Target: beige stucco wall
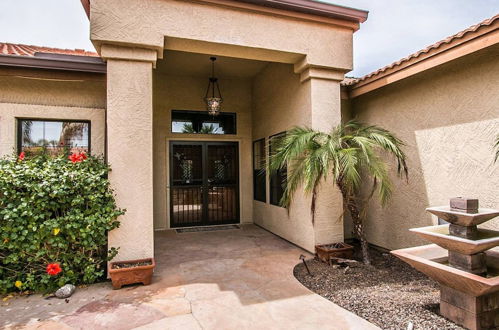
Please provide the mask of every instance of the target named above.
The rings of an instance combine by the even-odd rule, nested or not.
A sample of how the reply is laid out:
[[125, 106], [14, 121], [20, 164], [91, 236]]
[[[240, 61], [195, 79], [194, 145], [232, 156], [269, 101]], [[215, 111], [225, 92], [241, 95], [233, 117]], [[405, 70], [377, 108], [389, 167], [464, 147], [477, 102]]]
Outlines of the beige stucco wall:
[[334, 20], [320, 19], [303, 19], [270, 13], [264, 13], [253, 10], [236, 9], [229, 6], [217, 5], [206, 2], [151, 0], [127, 0], [125, 6], [123, 0], [91, 0], [91, 38], [99, 50], [102, 43], [130, 44], [157, 49], [161, 56], [163, 47], [169, 49], [253, 59], [290, 63], [295, 63], [305, 57], [307, 64], [328, 67], [332, 67], [348, 71], [352, 66], [352, 38], [354, 23], [342, 22], [351, 28], [331, 24]]
[[106, 86], [105, 75], [99, 74], [25, 69], [0, 68], [0, 102], [29, 104], [52, 105], [72, 107], [80, 107], [100, 109], [104, 109], [106, 105]]
[[0, 68], [0, 155], [12, 154], [17, 146], [17, 129], [16, 118], [60, 119], [85, 120], [91, 120], [91, 150], [94, 155], [104, 155], [105, 127], [105, 105], [106, 101], [105, 80], [103, 75], [61, 72], [51, 72], [39, 70]]
[[239, 146], [240, 203], [240, 219], [242, 223], [252, 223], [252, 183], [251, 160], [251, 118], [252, 92], [250, 79], [226, 79], [222, 78], [220, 82], [222, 94], [224, 98], [223, 111], [236, 113], [237, 121], [237, 135], [191, 134], [171, 133], [171, 110], [191, 110], [204, 111], [206, 106], [203, 100], [207, 85], [207, 78], [168, 75], [162, 72], [155, 71], [154, 78], [154, 209], [154, 229], [164, 229], [170, 227], [169, 218], [169, 180], [169, 141], [175, 140], [180, 141], [196, 140], [201, 141], [231, 141], [238, 142]]
[[[271, 63], [255, 78], [253, 88], [254, 107], [253, 112], [253, 141], [266, 137], [267, 144], [269, 136], [285, 131], [295, 126], [306, 126], [318, 129], [328, 130], [333, 124], [335, 118], [328, 118], [331, 114], [339, 119], [339, 83], [325, 80], [300, 82], [300, 75], [294, 74], [292, 66], [283, 64]], [[314, 245], [318, 243], [327, 243], [343, 240], [342, 213], [342, 204], [337, 199], [336, 191], [330, 185], [322, 184], [317, 205], [315, 224], [311, 222], [310, 203], [311, 199], [300, 191], [296, 193], [288, 214], [286, 209], [270, 204], [269, 181], [267, 177], [267, 203], [253, 200], [253, 218], [255, 223], [292, 242], [310, 251], [314, 251]], [[321, 120], [321, 111], [323, 115]]]
[[[410, 177], [408, 184], [393, 177], [394, 183], [394, 193], [390, 204], [383, 210], [375, 203], [371, 203], [366, 228], [370, 242], [386, 248], [393, 249], [426, 243], [407, 231], [409, 228], [430, 225], [437, 221], [424, 211], [427, 206], [446, 205], [450, 197], [463, 196], [479, 198], [481, 207], [499, 208], [499, 164], [493, 165], [492, 145], [499, 130], [499, 48], [496, 46], [387, 86], [354, 99], [352, 104], [354, 112], [361, 120], [387, 128], [408, 144], [406, 148]], [[499, 229], [499, 220], [489, 226]]]
[[153, 66], [151, 62], [115, 59], [109, 59], [107, 63], [107, 149], [108, 161], [112, 167], [109, 178], [116, 194], [116, 204], [126, 209], [126, 214], [120, 217], [120, 227], [110, 232], [108, 236], [109, 247], [120, 247], [117, 260], [130, 260], [150, 257], [154, 255], [153, 216], [153, 100], [152, 80]]

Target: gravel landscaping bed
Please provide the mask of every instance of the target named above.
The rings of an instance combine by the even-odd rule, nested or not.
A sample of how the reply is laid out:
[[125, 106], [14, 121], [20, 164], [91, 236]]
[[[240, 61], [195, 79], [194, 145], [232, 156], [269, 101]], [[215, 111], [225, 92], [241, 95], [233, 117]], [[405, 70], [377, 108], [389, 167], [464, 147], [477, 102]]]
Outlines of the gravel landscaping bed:
[[435, 282], [389, 254], [371, 248], [372, 268], [360, 263], [348, 268], [340, 268], [323, 263], [315, 259], [307, 260], [307, 264], [313, 276], [309, 276], [303, 264], [298, 264], [294, 270], [294, 275], [301, 283], [312, 291], [384, 329], [406, 329], [411, 321], [415, 329], [439, 329], [464, 329], [439, 315], [439, 287]]

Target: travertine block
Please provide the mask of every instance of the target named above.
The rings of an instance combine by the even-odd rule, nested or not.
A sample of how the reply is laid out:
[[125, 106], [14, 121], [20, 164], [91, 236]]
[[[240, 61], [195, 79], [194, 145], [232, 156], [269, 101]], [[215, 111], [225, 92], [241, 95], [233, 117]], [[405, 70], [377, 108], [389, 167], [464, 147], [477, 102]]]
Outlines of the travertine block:
[[450, 198], [450, 206], [452, 209], [468, 211], [478, 211], [479, 205], [479, 200], [477, 199], [458, 197], [454, 198]]
[[486, 263], [486, 256], [484, 252], [472, 255], [467, 255], [452, 251], [449, 251], [449, 262], [450, 266], [478, 275], [485, 274], [487, 270]]
[[468, 239], [477, 239], [478, 235], [478, 231], [477, 226], [464, 226], [452, 224], [450, 224], [449, 227], [449, 231], [450, 235]]
[[441, 296], [440, 311], [441, 315], [464, 327], [473, 330], [496, 329], [499, 325], [499, 292], [477, 297], [472, 296], [445, 286], [441, 286]]

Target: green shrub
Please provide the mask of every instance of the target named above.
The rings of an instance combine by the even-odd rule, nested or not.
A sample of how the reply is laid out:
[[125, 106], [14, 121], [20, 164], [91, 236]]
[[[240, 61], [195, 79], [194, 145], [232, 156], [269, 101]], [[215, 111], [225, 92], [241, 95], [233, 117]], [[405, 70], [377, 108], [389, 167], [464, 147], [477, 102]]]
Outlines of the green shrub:
[[[113, 193], [107, 178], [109, 168], [102, 159], [93, 157], [68, 158], [63, 156], [52, 158], [44, 156], [37, 156], [32, 158], [12, 157], [0, 159], [0, 292], [4, 293], [13, 290], [48, 292], [68, 283], [77, 284], [87, 284], [95, 282], [104, 275], [106, 261], [112, 259], [117, 253], [116, 248], [106, 251], [107, 232], [119, 226], [117, 218], [125, 212], [116, 206]], [[59, 264], [62, 270], [56, 275], [48, 275], [47, 266], [53, 263]]]

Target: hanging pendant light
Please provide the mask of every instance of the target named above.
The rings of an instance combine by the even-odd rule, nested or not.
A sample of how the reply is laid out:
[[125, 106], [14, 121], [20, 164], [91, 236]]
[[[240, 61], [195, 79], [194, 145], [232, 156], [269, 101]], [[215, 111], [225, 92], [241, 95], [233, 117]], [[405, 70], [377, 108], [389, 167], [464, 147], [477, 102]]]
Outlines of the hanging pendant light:
[[[221, 108], [221, 104], [223, 100], [220, 91], [218, 82], [218, 78], [215, 77], [214, 69], [216, 57], [209, 57], [212, 62], [212, 74], [210, 78], [209, 77], [209, 82], [207, 90], [205, 97], [205, 101], [207, 106], [208, 113], [213, 116], [219, 115]], [[211, 96], [210, 94], [211, 91]]]

